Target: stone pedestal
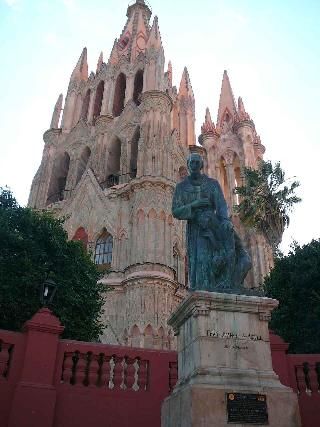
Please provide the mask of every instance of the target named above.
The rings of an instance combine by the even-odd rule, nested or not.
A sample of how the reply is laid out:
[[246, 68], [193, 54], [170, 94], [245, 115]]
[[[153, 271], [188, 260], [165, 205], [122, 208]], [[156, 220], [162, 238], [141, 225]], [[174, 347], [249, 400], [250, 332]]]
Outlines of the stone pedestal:
[[191, 294], [178, 308], [168, 321], [178, 337], [178, 382], [172, 394], [164, 401], [162, 409], [162, 427], [197, 427], [248, 426], [254, 423], [228, 422], [227, 400], [231, 394], [245, 396], [251, 394], [266, 399], [267, 404], [268, 422], [256, 425], [268, 425], [274, 427], [296, 427], [301, 426], [297, 398], [291, 389], [281, 384], [272, 367], [271, 353], [269, 339], [268, 322], [272, 311], [278, 304], [277, 300], [261, 297], [197, 291]]

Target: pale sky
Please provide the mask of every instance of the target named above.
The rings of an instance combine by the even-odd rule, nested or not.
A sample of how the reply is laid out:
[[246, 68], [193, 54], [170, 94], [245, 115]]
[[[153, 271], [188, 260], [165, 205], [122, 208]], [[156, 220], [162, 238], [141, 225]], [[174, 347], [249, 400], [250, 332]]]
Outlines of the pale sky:
[[[183, 67], [188, 68], [196, 100], [196, 129], [198, 137], [207, 105], [215, 121], [217, 111], [223, 70], [227, 69], [235, 97], [242, 96], [246, 107], [266, 148], [265, 159], [279, 160], [288, 177], [295, 176], [301, 183], [300, 195], [304, 199], [292, 214], [290, 227], [285, 233], [282, 247], [286, 249], [293, 239], [305, 243], [320, 236], [320, 221], [316, 220], [320, 207], [316, 174], [320, 168], [320, 115], [319, 111], [320, 93], [320, 0], [227, 0], [151, 0], [152, 13], [158, 15], [166, 59], [172, 61], [174, 84], [179, 85]], [[0, 101], [0, 137], [1, 145], [0, 168], [0, 186], [8, 185], [21, 204], [26, 205], [32, 179], [40, 163], [43, 146], [42, 134], [49, 128], [54, 105], [60, 92], [65, 95], [71, 73], [85, 45], [88, 49], [89, 70], [95, 71], [99, 54], [102, 50], [106, 63], [115, 38], [119, 36], [126, 21], [127, 0], [0, 0], [0, 52], [1, 56], [0, 79], [2, 86]]]

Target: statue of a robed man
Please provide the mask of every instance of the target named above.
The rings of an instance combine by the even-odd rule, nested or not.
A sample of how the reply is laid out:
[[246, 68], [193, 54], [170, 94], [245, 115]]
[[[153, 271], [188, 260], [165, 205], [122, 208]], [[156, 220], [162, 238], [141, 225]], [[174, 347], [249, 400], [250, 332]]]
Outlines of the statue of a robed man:
[[189, 278], [191, 290], [202, 290], [220, 292], [230, 292], [240, 289], [244, 279], [251, 266], [251, 259], [243, 247], [239, 238], [228, 215], [227, 205], [220, 186], [217, 180], [211, 178], [200, 172], [203, 167], [203, 160], [199, 154], [193, 153], [189, 157], [187, 162], [189, 174], [183, 181], [177, 184], [173, 198], [172, 212], [174, 217], [181, 220], [187, 220], [187, 248], [189, 271]]

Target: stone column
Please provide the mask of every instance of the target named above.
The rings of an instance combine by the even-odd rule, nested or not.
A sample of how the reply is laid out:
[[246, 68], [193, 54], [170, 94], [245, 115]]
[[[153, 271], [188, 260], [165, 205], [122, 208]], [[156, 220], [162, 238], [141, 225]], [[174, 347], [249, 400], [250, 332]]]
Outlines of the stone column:
[[101, 115], [111, 115], [112, 113], [112, 111], [110, 109], [111, 87], [111, 80], [109, 79], [105, 81], [105, 85], [103, 97], [101, 112]]
[[128, 157], [129, 146], [128, 141], [122, 141], [121, 148], [120, 167], [120, 171], [119, 183], [121, 184], [125, 183], [129, 181], [129, 172], [128, 161], [129, 155]]
[[225, 160], [226, 164], [226, 168], [228, 185], [228, 202], [230, 209], [231, 213], [233, 211], [233, 207], [236, 203], [235, 193], [234, 195], [233, 191], [235, 187], [235, 178], [233, 162], [234, 154], [232, 151], [227, 151], [223, 156]]
[[134, 80], [135, 75], [134, 77], [131, 72], [129, 76], [127, 76], [126, 84], [125, 99], [124, 105], [126, 105], [129, 100], [133, 98]]
[[[164, 402], [162, 408], [162, 427], [201, 427], [205, 426], [226, 427], [231, 423], [239, 427], [249, 424], [268, 425], [272, 427], [301, 427], [297, 397], [291, 389], [281, 384], [272, 367], [268, 322], [272, 311], [279, 303], [275, 300], [261, 297], [197, 291], [184, 300], [168, 320], [168, 324], [172, 326], [178, 338], [178, 382], [173, 392]], [[261, 419], [255, 411], [258, 406], [261, 410]]]
[[82, 98], [80, 93], [78, 93], [77, 96], [75, 103], [75, 105], [73, 117], [73, 121], [72, 126], [75, 126], [78, 122], [79, 121], [82, 107]]
[[96, 93], [96, 88], [94, 89], [92, 89], [91, 93], [89, 106], [88, 111], [88, 113], [87, 118], [88, 116], [87, 122], [90, 123], [92, 122], [93, 116], [94, 105], [95, 101]]
[[75, 91], [73, 89], [67, 96], [64, 109], [62, 121], [62, 126], [61, 126], [64, 131], [68, 131], [71, 129], [73, 121], [74, 111], [75, 109], [77, 96]]

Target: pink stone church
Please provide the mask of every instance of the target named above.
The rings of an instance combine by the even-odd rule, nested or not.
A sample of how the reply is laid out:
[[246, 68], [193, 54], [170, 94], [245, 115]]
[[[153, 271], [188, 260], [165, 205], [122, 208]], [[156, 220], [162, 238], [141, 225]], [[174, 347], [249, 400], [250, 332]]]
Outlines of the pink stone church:
[[172, 85], [172, 63], [166, 64], [157, 17], [151, 21], [151, 7], [143, 0], [137, 0], [127, 8], [127, 21], [106, 62], [100, 54], [95, 72], [88, 73], [87, 52], [85, 47], [71, 75], [64, 103], [62, 93], [57, 99], [49, 129], [44, 133], [44, 146], [41, 164], [33, 180], [29, 200], [29, 207], [52, 210], [57, 216], [67, 217], [65, 227], [70, 239], [81, 240], [94, 260], [105, 273], [102, 281], [112, 287], [106, 299], [103, 321], [106, 327], [100, 341], [105, 343], [159, 349], [172, 349], [176, 346], [172, 331], [167, 324], [167, 319], [188, 292], [188, 282], [185, 234], [185, 224], [173, 218], [171, 212], [172, 195], [175, 186], [187, 173], [186, 162], [189, 152], [199, 152], [204, 158], [204, 172], [220, 182], [235, 226], [252, 258], [253, 266], [246, 279], [246, 287], [258, 287], [273, 264], [272, 252], [262, 235], [244, 228], [232, 208], [239, 202], [232, 189], [242, 183], [241, 171], [244, 166], [256, 167], [265, 150], [241, 98], [235, 101], [227, 72], [223, 73], [216, 125], [207, 108], [199, 140], [201, 145], [196, 145], [195, 124], [195, 98], [188, 70], [184, 68], [179, 88]]

